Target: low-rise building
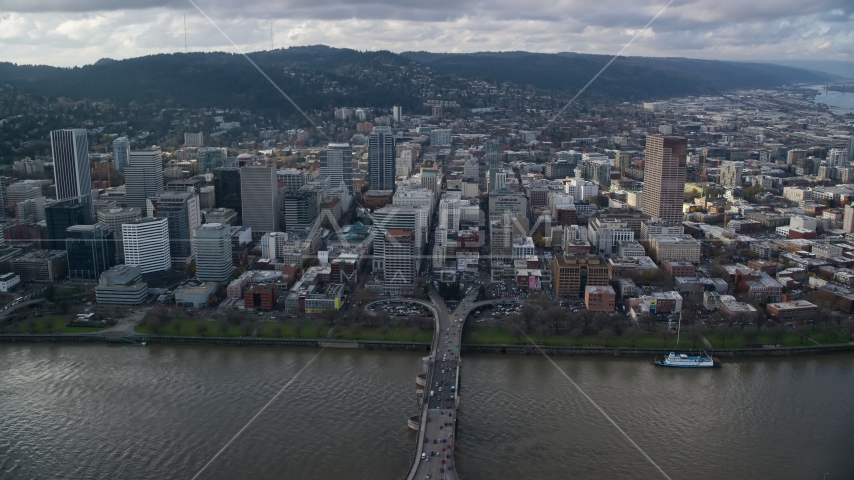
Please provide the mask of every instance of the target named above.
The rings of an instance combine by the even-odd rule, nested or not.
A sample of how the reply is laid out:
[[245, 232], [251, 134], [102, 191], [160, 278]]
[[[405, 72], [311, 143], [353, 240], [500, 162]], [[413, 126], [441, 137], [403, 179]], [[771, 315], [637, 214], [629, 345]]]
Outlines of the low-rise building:
[[277, 289], [275, 284], [268, 284], [255, 284], [246, 289], [243, 296], [245, 309], [249, 310], [270, 311], [276, 306], [277, 298]]
[[671, 260], [678, 260], [690, 262], [696, 264], [700, 262], [701, 247], [700, 242], [685, 233], [681, 235], [652, 235], [649, 240], [650, 250], [650, 256], [658, 261]]
[[212, 282], [188, 281], [174, 290], [174, 300], [177, 306], [192, 309], [199, 309], [204, 307], [208, 304], [210, 297], [216, 293], [218, 287], [218, 283]]
[[4, 293], [8, 292], [21, 282], [20, 276], [10, 272], [0, 275], [0, 292]]
[[662, 268], [672, 276], [677, 277], [690, 277], [695, 275], [695, 267], [693, 263], [685, 261], [675, 260], [666, 260], [661, 262]]
[[99, 283], [95, 290], [97, 304], [106, 305], [138, 305], [145, 302], [149, 292], [147, 283], [142, 281], [141, 267], [134, 265], [117, 265], [100, 274]]
[[67, 252], [60, 250], [36, 250], [20, 256], [12, 261], [12, 266], [13, 272], [19, 275], [22, 281], [26, 282], [41, 283], [52, 283], [64, 279], [68, 272]]
[[758, 312], [755, 307], [747, 303], [737, 301], [733, 296], [727, 295], [721, 295], [719, 305], [721, 315], [730, 322], [754, 322], [758, 317]]
[[587, 286], [585, 289], [585, 295], [584, 299], [585, 303], [585, 308], [590, 311], [614, 312], [616, 301], [616, 294], [611, 286], [605, 285], [607, 286]]
[[792, 321], [810, 320], [815, 319], [819, 311], [819, 307], [805, 300], [794, 300], [794, 301], [774, 303], [770, 303], [766, 305], [766, 312], [769, 317], [781, 322]]

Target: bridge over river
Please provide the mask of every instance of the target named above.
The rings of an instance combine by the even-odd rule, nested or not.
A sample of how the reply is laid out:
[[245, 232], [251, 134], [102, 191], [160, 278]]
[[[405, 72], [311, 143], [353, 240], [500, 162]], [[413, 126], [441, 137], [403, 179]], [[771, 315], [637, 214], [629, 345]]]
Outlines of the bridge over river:
[[457, 410], [460, 404], [459, 385], [461, 335], [465, 320], [473, 309], [490, 304], [517, 303], [517, 300], [505, 299], [476, 302], [476, 293], [466, 296], [454, 312], [450, 312], [434, 287], [430, 284], [429, 291], [433, 304], [409, 299], [384, 299], [377, 302], [414, 302], [430, 307], [434, 313], [435, 329], [426, 374], [418, 376], [417, 383], [424, 386], [423, 394], [420, 398], [421, 413], [409, 419], [409, 426], [419, 432], [414, 458], [406, 480], [431, 478], [435, 479], [454, 480], [458, 479], [454, 458], [455, 430], [457, 419]]

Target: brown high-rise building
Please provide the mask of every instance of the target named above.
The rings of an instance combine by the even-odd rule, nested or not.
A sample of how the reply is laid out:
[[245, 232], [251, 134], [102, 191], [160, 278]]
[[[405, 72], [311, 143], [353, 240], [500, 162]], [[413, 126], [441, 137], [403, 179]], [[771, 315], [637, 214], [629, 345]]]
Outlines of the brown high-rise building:
[[686, 174], [687, 139], [680, 137], [654, 135], [647, 137], [644, 173], [644, 184], [642, 200], [643, 213], [668, 222], [679, 222], [683, 219], [682, 207], [684, 196], [684, 186]]

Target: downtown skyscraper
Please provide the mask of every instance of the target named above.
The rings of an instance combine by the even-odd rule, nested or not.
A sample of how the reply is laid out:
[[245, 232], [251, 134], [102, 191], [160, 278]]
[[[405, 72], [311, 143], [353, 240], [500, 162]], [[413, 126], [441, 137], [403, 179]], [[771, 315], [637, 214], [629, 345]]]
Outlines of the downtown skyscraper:
[[369, 171], [370, 189], [375, 190], [393, 190], [395, 185], [395, 143], [393, 134], [390, 127], [374, 127], [373, 131], [368, 137]]
[[646, 153], [644, 163], [644, 185], [642, 199], [642, 209], [643, 213], [666, 222], [681, 222], [683, 217], [682, 207], [684, 196], [684, 187], [686, 175], [687, 140], [681, 137], [655, 135], [646, 137]]
[[337, 187], [343, 182], [349, 192], [353, 193], [352, 164], [352, 149], [348, 143], [330, 143], [327, 148], [320, 152], [320, 172], [321, 176], [330, 177], [330, 186]]
[[253, 165], [242, 167], [240, 171], [242, 211], [243, 226], [251, 227], [253, 239], [260, 239], [264, 234], [279, 231], [280, 203], [276, 169], [271, 166], [257, 166]]
[[63, 129], [50, 132], [57, 200], [72, 200], [86, 205], [87, 221], [92, 221], [94, 214], [91, 193], [91, 175], [89, 162], [87, 130], [83, 129]]

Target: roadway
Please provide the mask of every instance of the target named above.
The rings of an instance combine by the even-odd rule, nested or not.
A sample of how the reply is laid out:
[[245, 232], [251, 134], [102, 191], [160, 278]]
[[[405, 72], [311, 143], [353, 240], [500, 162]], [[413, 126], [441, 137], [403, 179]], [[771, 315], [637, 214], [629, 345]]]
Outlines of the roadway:
[[449, 312], [446, 305], [431, 283], [428, 287], [430, 296], [436, 307], [436, 328], [429, 360], [426, 384], [423, 398], [421, 419], [415, 458], [406, 480], [427, 479], [457, 480], [457, 475], [454, 454], [455, 431], [459, 401], [459, 377], [461, 337], [464, 323], [472, 309], [485, 305], [502, 303], [514, 300], [502, 299], [476, 302], [477, 291], [465, 297], [453, 313]]

